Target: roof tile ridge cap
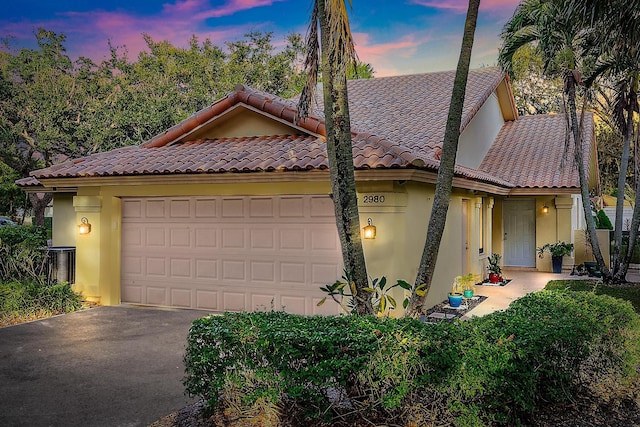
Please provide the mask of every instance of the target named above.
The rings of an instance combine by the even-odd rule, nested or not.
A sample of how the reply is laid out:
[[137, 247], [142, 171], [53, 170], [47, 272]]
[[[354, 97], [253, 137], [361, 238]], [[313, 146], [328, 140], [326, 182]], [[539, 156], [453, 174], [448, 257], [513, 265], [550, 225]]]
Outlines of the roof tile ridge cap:
[[[421, 167], [425, 166], [424, 160], [413, 154], [413, 151], [409, 148], [398, 144], [398, 145], [391, 144], [386, 138], [367, 132], [352, 132], [352, 134], [369, 142], [373, 140], [388, 150], [388, 154], [392, 155], [403, 160], [409, 164], [414, 166]], [[401, 150], [398, 148], [400, 147], [404, 148]]]
[[189, 117], [160, 134], [141, 144], [140, 148], [155, 148], [165, 146], [186, 133], [187, 133], [234, 105], [239, 101], [238, 90], [238, 85], [235, 90], [219, 100], [196, 112]]
[[[506, 73], [498, 69], [495, 70], [491, 69], [490, 72], [496, 74], [492, 83], [482, 94], [478, 101], [477, 107], [474, 107], [471, 112], [466, 119], [462, 121], [460, 128], [460, 134], [464, 131], [469, 123], [470, 123], [486, 101], [497, 88], [505, 77]], [[473, 70], [476, 72], [484, 72], [484, 68], [479, 70]], [[466, 89], [465, 91], [465, 99], [466, 97]], [[472, 71], [470, 71], [469, 74], [470, 76]], [[467, 80], [467, 86], [468, 84], [468, 78]], [[496, 68], [494, 67], [488, 67], [491, 68]], [[486, 72], [489, 74], [489, 71]]]

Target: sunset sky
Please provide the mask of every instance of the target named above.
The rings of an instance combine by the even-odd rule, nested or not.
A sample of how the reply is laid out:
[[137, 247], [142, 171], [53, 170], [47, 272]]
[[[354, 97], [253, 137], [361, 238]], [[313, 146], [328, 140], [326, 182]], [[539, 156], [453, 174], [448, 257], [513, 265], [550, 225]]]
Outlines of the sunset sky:
[[[126, 45], [131, 59], [145, 46], [141, 33], [148, 33], [155, 41], [168, 40], [178, 46], [185, 46], [193, 33], [202, 40], [209, 38], [214, 44], [223, 45], [224, 41], [236, 40], [249, 31], [268, 31], [273, 33], [275, 44], [283, 43], [287, 34], [293, 32], [305, 33], [310, 13], [311, 0], [172, 0], [160, 1], [138, 0], [21, 0], [3, 2], [0, 18], [0, 37], [11, 36], [12, 48], [35, 47], [33, 32], [39, 27], [66, 34], [68, 52], [71, 57], [87, 56], [98, 62], [105, 58], [108, 52], [107, 39], [115, 46]], [[457, 61], [468, 0], [354, 0], [350, 13], [351, 25], [360, 59], [373, 65], [377, 76], [405, 74], [454, 69]], [[482, 0], [471, 67], [495, 64], [501, 29], [514, 12], [519, 0]]]

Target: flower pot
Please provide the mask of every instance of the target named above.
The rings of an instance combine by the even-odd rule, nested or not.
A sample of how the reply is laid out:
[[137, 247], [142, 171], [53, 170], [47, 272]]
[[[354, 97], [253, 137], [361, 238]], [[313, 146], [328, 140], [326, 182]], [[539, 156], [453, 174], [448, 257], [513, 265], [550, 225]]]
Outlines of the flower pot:
[[561, 273], [562, 271], [562, 265], [563, 257], [561, 256], [552, 256], [552, 263], [553, 273]]
[[448, 295], [449, 305], [452, 307], [459, 307], [461, 304], [463, 299], [463, 295], [461, 294], [450, 294]]
[[474, 294], [474, 291], [470, 289], [471, 290], [464, 290], [463, 293], [464, 297], [467, 298], [472, 298]]
[[489, 273], [489, 282], [493, 284], [497, 284], [498, 283], [501, 281], [501, 277], [500, 274], [496, 273]]

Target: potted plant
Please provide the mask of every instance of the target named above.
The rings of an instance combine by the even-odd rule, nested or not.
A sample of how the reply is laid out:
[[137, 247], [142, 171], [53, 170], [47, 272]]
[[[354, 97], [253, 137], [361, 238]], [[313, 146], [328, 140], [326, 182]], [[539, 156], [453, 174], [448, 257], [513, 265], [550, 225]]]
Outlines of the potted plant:
[[548, 243], [541, 247], [537, 248], [538, 256], [543, 259], [545, 250], [551, 254], [552, 258], [553, 273], [562, 273], [562, 261], [563, 257], [571, 254], [574, 248], [574, 244], [561, 241], [552, 244]]
[[472, 298], [475, 292], [475, 284], [477, 280], [475, 275], [471, 273], [466, 274], [468, 275], [461, 276], [455, 277], [461, 285], [464, 298]]
[[487, 260], [489, 264], [486, 269], [489, 271], [489, 282], [493, 284], [499, 283], [503, 280], [501, 276], [502, 270], [500, 266], [501, 255], [497, 253], [492, 253]]
[[448, 295], [448, 299], [450, 307], [456, 308], [460, 306], [462, 302], [463, 298], [463, 287], [459, 277], [463, 276], [458, 276], [453, 280], [451, 291]]

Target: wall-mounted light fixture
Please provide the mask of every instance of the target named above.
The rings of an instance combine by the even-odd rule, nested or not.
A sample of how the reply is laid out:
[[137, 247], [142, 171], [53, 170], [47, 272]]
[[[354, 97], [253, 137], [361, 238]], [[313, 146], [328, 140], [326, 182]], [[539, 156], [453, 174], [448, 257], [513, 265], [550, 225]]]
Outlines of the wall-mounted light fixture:
[[375, 239], [376, 235], [376, 228], [372, 223], [372, 219], [368, 217], [367, 223], [368, 225], [363, 228], [363, 235], [364, 239]]
[[542, 208], [542, 213], [544, 213], [545, 214], [549, 212], [549, 208], [547, 204], [545, 202]]
[[81, 222], [78, 226], [78, 231], [80, 235], [85, 235], [90, 233], [91, 231], [91, 225], [86, 217], [81, 217]]

